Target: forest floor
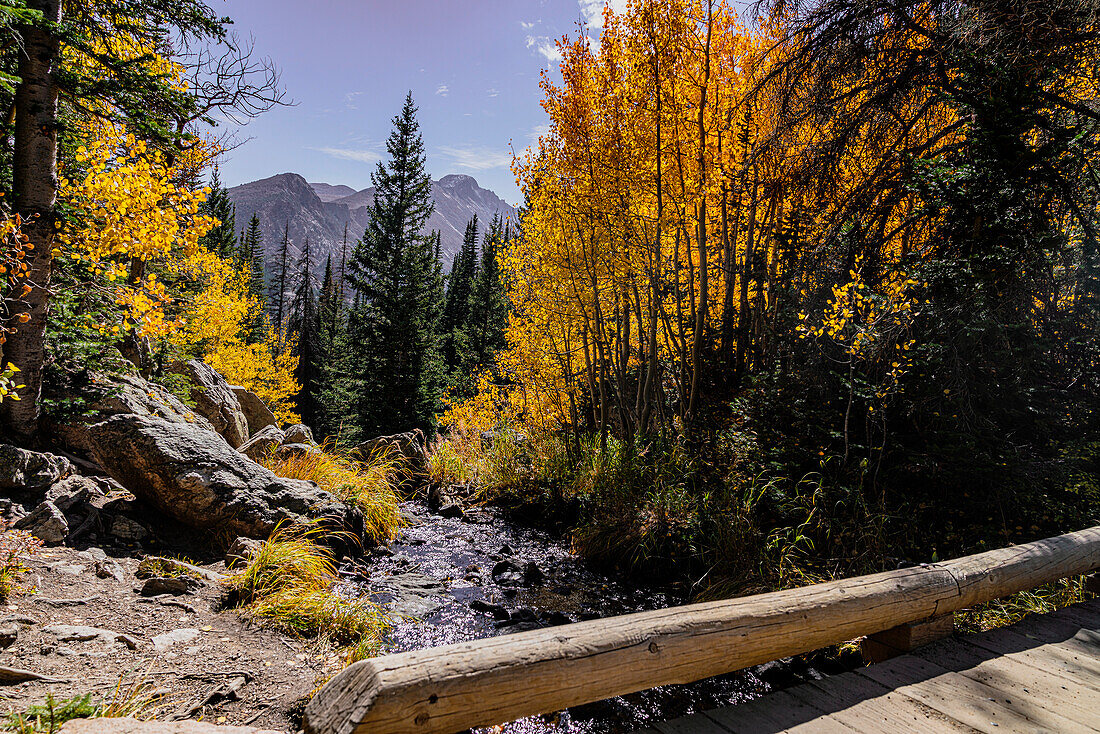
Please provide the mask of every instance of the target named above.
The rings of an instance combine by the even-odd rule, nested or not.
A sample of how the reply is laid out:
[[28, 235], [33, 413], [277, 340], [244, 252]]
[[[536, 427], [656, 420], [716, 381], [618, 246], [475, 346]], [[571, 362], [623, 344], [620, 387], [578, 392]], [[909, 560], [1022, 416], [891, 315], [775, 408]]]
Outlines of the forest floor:
[[[333, 651], [320, 643], [291, 638], [243, 619], [236, 610], [223, 608], [223, 588], [211, 581], [184, 595], [141, 596], [143, 582], [136, 577], [138, 558], [108, 556], [96, 548], [83, 551], [65, 547], [43, 548], [30, 558], [21, 582], [0, 610], [0, 645], [16, 637], [0, 654], [0, 666], [15, 668], [46, 677], [0, 688], [2, 711], [20, 713], [51, 696], [56, 702], [90, 693], [93, 702], [101, 699], [110, 711], [144, 717], [201, 719], [212, 723], [243, 724], [269, 729], [296, 731], [303, 701], [339, 664]], [[226, 573], [223, 562], [202, 566], [212, 572]]]

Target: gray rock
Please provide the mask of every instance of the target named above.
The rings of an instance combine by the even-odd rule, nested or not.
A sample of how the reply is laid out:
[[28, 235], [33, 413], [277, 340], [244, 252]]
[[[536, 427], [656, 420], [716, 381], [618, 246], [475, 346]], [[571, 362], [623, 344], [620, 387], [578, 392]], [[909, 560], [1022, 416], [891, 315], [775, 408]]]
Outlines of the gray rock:
[[124, 570], [120, 564], [109, 559], [95, 561], [95, 573], [98, 578], [105, 579], [112, 579], [116, 581], [121, 582], [127, 578]]
[[249, 436], [254, 436], [263, 429], [269, 426], [278, 427], [275, 416], [265, 403], [254, 393], [243, 387], [230, 385], [229, 388], [237, 398], [238, 402], [245, 417]]
[[281, 732], [245, 726], [220, 725], [192, 720], [166, 721], [160, 720], [141, 721], [131, 718], [115, 718], [99, 717], [87, 719], [72, 719], [64, 723], [59, 730], [59, 734], [282, 734]]
[[[172, 422], [197, 425], [213, 431], [211, 424], [193, 409], [186, 406], [170, 392], [161, 386], [135, 375], [106, 376], [97, 374], [92, 376], [92, 389], [101, 396], [93, 400], [88, 416], [60, 425], [52, 426], [55, 433], [64, 445], [72, 450], [90, 454], [91, 448], [87, 436], [87, 427], [113, 415], [126, 414], [153, 416]], [[75, 395], [61, 397], [75, 399], [82, 396]]]
[[406, 617], [421, 618], [441, 608], [446, 594], [446, 585], [441, 581], [419, 573], [411, 572], [372, 579], [375, 591], [372, 595], [372, 599], [387, 606], [393, 614]]
[[239, 564], [246, 564], [254, 554], [260, 551], [262, 547], [262, 541], [250, 538], [242, 537], [238, 537], [232, 543], [226, 553], [224, 561], [227, 569], [231, 569], [235, 567]]
[[442, 518], [461, 518], [464, 513], [462, 506], [456, 502], [451, 501], [444, 504], [439, 508], [438, 513]]
[[302, 424], [296, 424], [287, 428], [284, 433], [285, 435], [284, 444], [297, 444], [316, 445], [310, 428]]
[[17, 623], [13, 622], [0, 624], [0, 649], [6, 649], [15, 643], [21, 630], [21, 626]]
[[80, 476], [71, 476], [52, 485], [45, 493], [45, 500], [51, 502], [62, 512], [66, 514], [93, 498], [103, 496], [105, 493], [100, 483], [91, 478]]
[[44, 627], [43, 632], [54, 635], [59, 642], [78, 642], [97, 641], [111, 642], [118, 641], [122, 637], [121, 633], [106, 629], [88, 626], [76, 625], [55, 624]]
[[73, 467], [67, 459], [50, 454], [31, 451], [6, 444], [0, 444], [0, 491], [30, 491], [43, 489], [73, 472]]
[[190, 628], [182, 628], [151, 637], [154, 649], [157, 653], [165, 652], [175, 646], [181, 644], [187, 644], [192, 642], [199, 638], [201, 634], [198, 629]]
[[250, 439], [238, 447], [238, 451], [257, 463], [286, 441], [286, 436], [277, 426], [269, 425], [254, 433]]
[[492, 570], [492, 577], [498, 584], [502, 585], [515, 586], [521, 584], [523, 580], [523, 573], [519, 566], [510, 560], [501, 560], [495, 564]]
[[267, 538], [279, 523], [296, 525], [318, 520], [361, 541], [364, 529], [362, 512], [341, 502], [311, 482], [281, 478], [231, 448], [217, 433], [148, 417], [118, 415], [88, 429], [96, 459], [108, 473], [138, 497], [191, 527], [220, 530], [255, 538]]
[[144, 525], [128, 517], [122, 515], [114, 516], [108, 529], [108, 533], [118, 539], [128, 543], [133, 543], [140, 542], [149, 536], [150, 532]]
[[23, 504], [14, 501], [9, 498], [0, 498], [0, 519], [10, 523], [13, 523], [26, 516], [27, 512]]
[[319, 449], [314, 445], [302, 443], [285, 443], [275, 449], [275, 457], [280, 460], [284, 460], [296, 456], [313, 453], [319, 453]]
[[183, 375], [191, 381], [192, 385], [190, 396], [196, 405], [196, 410], [210, 422], [214, 429], [234, 448], [241, 446], [249, 437], [248, 423], [239, 401], [223, 376], [207, 364], [196, 359], [174, 364], [170, 369], [171, 372]]
[[426, 441], [423, 433], [419, 428], [411, 431], [395, 434], [375, 437], [359, 444], [356, 448], [357, 453], [366, 461], [376, 454], [392, 455], [405, 460], [408, 464], [408, 468], [414, 471], [422, 471], [426, 465]]
[[32, 512], [16, 522], [15, 527], [29, 531], [33, 535], [49, 545], [54, 545], [62, 543], [68, 535], [69, 525], [63, 513], [55, 505], [45, 500], [37, 506]]
[[154, 577], [146, 579], [140, 591], [141, 596], [147, 597], [168, 594], [176, 596], [193, 593], [203, 585], [200, 581], [191, 577], [181, 576], [179, 577]]

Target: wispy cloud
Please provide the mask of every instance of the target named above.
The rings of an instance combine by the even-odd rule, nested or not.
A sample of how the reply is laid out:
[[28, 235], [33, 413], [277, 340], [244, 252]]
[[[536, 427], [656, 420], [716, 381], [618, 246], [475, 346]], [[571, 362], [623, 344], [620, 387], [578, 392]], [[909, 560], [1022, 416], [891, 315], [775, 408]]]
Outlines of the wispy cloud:
[[533, 49], [550, 61], [556, 61], [562, 58], [561, 54], [554, 41], [546, 36], [538, 36], [526, 35], [526, 45], [528, 49]]
[[530, 145], [533, 146], [537, 145], [540, 137], [548, 134], [550, 130], [549, 125], [542, 124], [544, 125], [537, 125], [530, 130], [528, 134], [528, 140]]
[[437, 152], [449, 159], [454, 167], [461, 170], [474, 171], [482, 171], [510, 166], [512, 162], [512, 157], [511, 153], [483, 147], [459, 148], [447, 146], [440, 146]]
[[[582, 15], [590, 27], [602, 29], [603, 25], [603, 11], [605, 4], [605, 0], [578, 0], [578, 4]], [[621, 14], [625, 12], [628, 4], [627, 0], [606, 0], [616, 14]]]
[[523, 30], [529, 30], [533, 29], [536, 24], [535, 22], [530, 22], [520, 21], [520, 25]]
[[499, 97], [500, 91], [494, 88], [489, 88], [486, 92], [487, 96], [491, 98]]
[[357, 99], [363, 93], [360, 91], [352, 91], [354, 92], [349, 92], [344, 95], [344, 104], [346, 109], [351, 110], [358, 110]]
[[340, 159], [349, 160], [367, 163], [372, 163], [382, 160], [381, 154], [373, 150], [365, 149], [352, 149], [332, 147], [318, 147], [309, 149]]
[[436, 89], [435, 94], [444, 97], [448, 96], [450, 90], [448, 85], [444, 84], [440, 84]]

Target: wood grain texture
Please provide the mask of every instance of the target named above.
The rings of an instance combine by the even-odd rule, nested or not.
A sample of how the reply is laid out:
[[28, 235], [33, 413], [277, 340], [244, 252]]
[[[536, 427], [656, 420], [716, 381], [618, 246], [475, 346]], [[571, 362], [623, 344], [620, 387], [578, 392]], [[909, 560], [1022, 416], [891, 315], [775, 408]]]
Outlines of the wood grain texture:
[[941, 615], [1069, 576], [1100, 569], [1100, 526], [1075, 533], [946, 562], [754, 596], [621, 616], [381, 657], [356, 663], [335, 677], [309, 702], [303, 722], [307, 734], [392, 734], [414, 732], [445, 734], [600, 700], [661, 685], [690, 682], [878, 632], [906, 623]]

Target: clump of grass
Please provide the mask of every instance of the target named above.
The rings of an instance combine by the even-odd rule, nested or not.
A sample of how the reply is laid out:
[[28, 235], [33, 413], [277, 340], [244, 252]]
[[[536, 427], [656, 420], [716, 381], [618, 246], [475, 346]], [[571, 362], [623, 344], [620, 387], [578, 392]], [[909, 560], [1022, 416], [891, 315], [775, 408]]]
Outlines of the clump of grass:
[[93, 718], [101, 716], [102, 707], [99, 702], [93, 702], [91, 693], [56, 701], [52, 694], [48, 694], [44, 703], [31, 705], [23, 712], [10, 712], [4, 720], [2, 725], [3, 729], [21, 734], [52, 734], [69, 720], [81, 718]]
[[1085, 577], [1079, 576], [1060, 580], [1033, 590], [1018, 593], [1005, 598], [992, 601], [955, 613], [955, 625], [957, 630], [968, 633], [983, 631], [1016, 623], [1031, 614], [1046, 614], [1085, 600], [1092, 596], [1085, 588]]
[[438, 484], [445, 484], [449, 485], [466, 483], [473, 478], [469, 461], [460, 454], [453, 440], [442, 439], [430, 446], [427, 464], [427, 473], [429, 481]]
[[26, 531], [13, 529], [8, 525], [0, 523], [0, 599], [5, 599], [11, 594], [23, 573], [28, 570], [25, 564], [26, 558], [35, 553], [43, 545], [40, 540]]
[[128, 717], [142, 719], [154, 719], [164, 697], [145, 676], [135, 678], [122, 675], [109, 696], [96, 698], [90, 693], [59, 700], [49, 693], [43, 703], [30, 705], [24, 712], [11, 711], [0, 722], [0, 729], [18, 734], [54, 734], [67, 721], [84, 718], [107, 718]]
[[276, 629], [303, 637], [322, 637], [340, 645], [365, 644], [363, 640], [377, 640], [387, 625], [385, 616], [377, 606], [366, 600], [349, 600], [341, 597], [335, 588], [337, 580], [336, 568], [331, 552], [312, 542], [317, 531], [279, 528], [251, 558], [245, 568], [226, 582], [237, 603], [255, 618], [264, 620]]
[[188, 568], [184, 564], [195, 565], [190, 561], [183, 559], [175, 559], [156, 556], [148, 556], [140, 562], [135, 573], [136, 578], [149, 578], [153, 577], [170, 578], [188, 578], [204, 579], [202, 575]]
[[327, 445], [315, 452], [302, 452], [279, 458], [272, 454], [264, 458], [261, 463], [276, 474], [285, 478], [312, 481], [342, 501], [359, 507], [364, 514], [366, 534], [376, 542], [382, 542], [392, 537], [402, 523], [397, 491], [402, 467], [399, 458], [379, 452], [361, 460], [357, 456], [337, 453]]

